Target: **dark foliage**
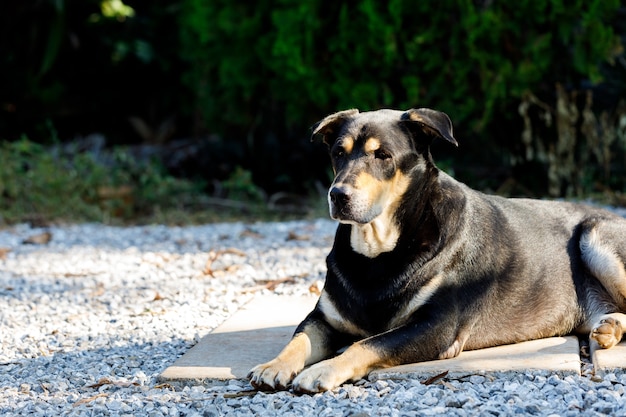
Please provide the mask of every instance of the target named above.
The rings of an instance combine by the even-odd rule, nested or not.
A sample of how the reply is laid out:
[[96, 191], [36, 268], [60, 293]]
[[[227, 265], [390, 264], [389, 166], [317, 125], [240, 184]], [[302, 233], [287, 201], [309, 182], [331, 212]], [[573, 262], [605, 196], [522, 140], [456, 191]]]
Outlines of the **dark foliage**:
[[309, 126], [330, 112], [355, 106], [360, 109], [430, 107], [446, 111], [455, 120], [459, 151], [437, 148], [438, 159], [472, 185], [514, 193], [578, 194], [595, 190], [597, 182], [623, 191], [626, 141], [626, 106], [620, 99], [626, 91], [626, 62], [620, 40], [626, 35], [624, 5], [618, 0], [521, 0], [514, 3], [474, 0], [442, 0], [438, 2], [354, 0], [333, 3], [317, 0], [237, 2], [222, 0], [133, 1], [97, 0], [28, 0], [2, 3], [0, 17], [0, 139], [15, 140], [24, 134], [38, 142], [62, 141], [94, 132], [105, 133], [109, 144], [161, 144], [182, 138], [199, 140], [193, 159], [171, 168], [178, 174], [222, 181], [240, 166], [253, 173], [254, 181], [267, 190], [311, 190], [315, 182], [328, 182], [328, 163], [323, 146], [308, 143]]

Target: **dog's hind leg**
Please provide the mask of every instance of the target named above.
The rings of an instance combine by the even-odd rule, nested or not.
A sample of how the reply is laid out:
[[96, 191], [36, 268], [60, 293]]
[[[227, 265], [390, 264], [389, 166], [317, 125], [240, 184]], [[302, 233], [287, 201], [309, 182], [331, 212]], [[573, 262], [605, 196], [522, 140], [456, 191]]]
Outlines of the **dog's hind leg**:
[[626, 275], [626, 222], [621, 219], [615, 220], [589, 220], [583, 224], [584, 229], [581, 235], [580, 242], [581, 257], [590, 273], [602, 284], [609, 297], [603, 297], [599, 294], [595, 294], [591, 307], [592, 311], [591, 317], [584, 327], [590, 330], [590, 341], [602, 348], [610, 348], [620, 342], [626, 329]]
[[598, 318], [592, 327], [590, 334], [590, 341], [595, 341], [600, 348], [611, 348], [620, 342], [626, 329], [626, 314], [620, 313], [610, 313], [602, 315]]
[[470, 325], [466, 325], [466, 327], [462, 328], [458, 333], [454, 341], [447, 350], [439, 354], [438, 359], [449, 359], [457, 357], [462, 351], [470, 335]]

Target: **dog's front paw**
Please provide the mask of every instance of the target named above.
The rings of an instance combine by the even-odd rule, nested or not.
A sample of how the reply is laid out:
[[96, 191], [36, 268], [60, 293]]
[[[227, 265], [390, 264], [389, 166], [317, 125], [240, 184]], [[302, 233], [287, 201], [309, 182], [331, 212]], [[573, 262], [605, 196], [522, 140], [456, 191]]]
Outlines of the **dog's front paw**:
[[293, 391], [300, 393], [316, 393], [330, 390], [340, 385], [344, 382], [350, 379], [350, 375], [342, 375], [341, 369], [334, 366], [332, 360], [326, 360], [311, 366], [300, 373], [293, 381]]
[[256, 389], [264, 391], [284, 390], [287, 389], [292, 380], [300, 369], [278, 359], [271, 360], [272, 361], [256, 366], [249, 372], [248, 377], [252, 386]]
[[590, 338], [596, 341], [601, 348], [607, 349], [612, 347], [619, 343], [623, 335], [623, 329], [620, 321], [612, 317], [604, 317], [593, 328], [590, 334]]

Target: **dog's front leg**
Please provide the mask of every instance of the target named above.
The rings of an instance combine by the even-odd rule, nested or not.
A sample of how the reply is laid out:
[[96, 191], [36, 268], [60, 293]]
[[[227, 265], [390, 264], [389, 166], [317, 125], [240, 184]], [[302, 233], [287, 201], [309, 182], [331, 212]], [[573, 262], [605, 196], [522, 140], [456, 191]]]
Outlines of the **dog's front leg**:
[[331, 356], [337, 349], [331, 341], [334, 330], [322, 319], [318, 316], [315, 309], [298, 327], [292, 339], [274, 359], [266, 363], [258, 365], [251, 370], [248, 376], [253, 387], [260, 390], [282, 390], [287, 389], [294, 377], [306, 366]]
[[442, 326], [427, 328], [419, 326], [402, 326], [393, 330], [362, 340], [351, 345], [342, 354], [315, 364], [301, 372], [293, 381], [292, 385], [294, 391], [302, 393], [315, 393], [332, 389], [347, 381], [353, 381], [367, 376], [371, 371], [396, 365], [437, 359], [454, 341], [454, 334], [445, 330]]
[[378, 368], [385, 367], [385, 358], [379, 352], [360, 342], [352, 345], [341, 354], [335, 357], [315, 364], [305, 370], [296, 377], [293, 382], [293, 388], [295, 392], [306, 393], [315, 393], [329, 390], [336, 387], [349, 380], [356, 380], [365, 376], [372, 370]]

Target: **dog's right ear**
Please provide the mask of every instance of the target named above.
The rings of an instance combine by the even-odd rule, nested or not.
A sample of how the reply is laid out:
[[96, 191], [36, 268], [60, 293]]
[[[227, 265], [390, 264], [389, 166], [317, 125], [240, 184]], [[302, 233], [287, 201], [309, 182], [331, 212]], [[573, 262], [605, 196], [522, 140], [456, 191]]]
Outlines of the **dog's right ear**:
[[346, 121], [352, 118], [359, 113], [359, 109], [349, 109], [332, 114], [326, 117], [312, 126], [312, 133], [311, 140], [313, 141], [318, 135], [322, 135], [322, 141], [330, 147], [331, 147], [337, 138], [339, 132]]

